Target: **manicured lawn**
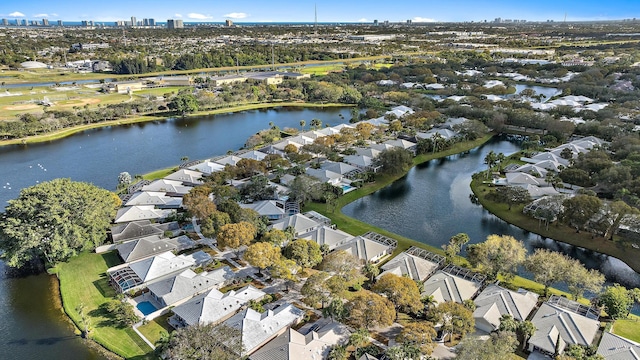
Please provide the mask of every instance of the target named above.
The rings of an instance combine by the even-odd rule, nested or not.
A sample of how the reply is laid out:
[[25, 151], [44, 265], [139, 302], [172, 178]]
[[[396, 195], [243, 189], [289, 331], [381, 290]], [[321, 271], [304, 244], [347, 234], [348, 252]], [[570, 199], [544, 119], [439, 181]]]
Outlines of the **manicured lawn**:
[[173, 314], [169, 313], [150, 321], [146, 324], [140, 326], [138, 329], [151, 343], [156, 344], [162, 337], [167, 335], [175, 329], [168, 324], [168, 318]]
[[120, 263], [115, 251], [102, 254], [84, 253], [72, 259], [67, 263], [61, 264], [56, 268], [60, 282], [60, 291], [65, 311], [77, 325], [81, 323], [81, 318], [76, 310], [78, 305], [84, 304], [92, 329], [89, 336], [94, 340], [113, 352], [127, 358], [144, 356], [151, 352], [151, 348], [130, 328], [115, 328], [108, 314], [99, 307], [114, 298], [115, 292], [109, 284], [105, 271], [110, 267]]
[[308, 66], [304, 67], [301, 71], [301, 73], [307, 74], [318, 75], [325, 75], [330, 72], [342, 71], [343, 70], [345, 66], [342, 64], [331, 64], [333, 65], [315, 66]]
[[611, 331], [615, 334], [634, 341], [640, 343], [640, 317], [636, 315], [630, 315], [629, 319], [622, 319], [616, 320]]
[[177, 167], [169, 167], [171, 168], [167, 168], [159, 170], [149, 173], [142, 175], [143, 179], [148, 180], [154, 180], [163, 178], [171, 174], [176, 171], [177, 171]]
[[593, 237], [590, 233], [583, 231], [577, 234], [574, 228], [557, 223], [551, 224], [547, 228], [537, 220], [522, 213], [523, 205], [513, 206], [510, 211], [507, 204], [498, 203], [488, 200], [487, 195], [493, 190], [489, 185], [481, 183], [485, 178], [480, 178], [472, 181], [472, 190], [485, 209], [507, 222], [526, 230], [540, 235], [549, 238], [609, 255], [618, 258], [627, 264], [636, 271], [640, 273], [640, 264], [637, 260], [640, 256], [640, 249], [634, 249], [630, 243], [618, 240], [614, 241], [606, 240], [602, 237]]

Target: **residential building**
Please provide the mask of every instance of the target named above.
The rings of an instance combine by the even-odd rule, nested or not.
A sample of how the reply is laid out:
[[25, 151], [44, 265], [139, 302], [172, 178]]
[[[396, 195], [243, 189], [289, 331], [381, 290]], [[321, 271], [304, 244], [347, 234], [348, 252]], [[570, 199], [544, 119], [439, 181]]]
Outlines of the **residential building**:
[[485, 278], [483, 275], [477, 274], [465, 269], [450, 265], [444, 269], [437, 271], [434, 275], [430, 277], [424, 282], [422, 296], [433, 296], [434, 300], [438, 303], [453, 301], [453, 302], [462, 303], [466, 300], [472, 299], [477, 295], [481, 288]]
[[503, 288], [497, 285], [492, 284], [483, 290], [475, 299], [476, 309], [473, 314], [475, 320], [476, 328], [489, 333], [498, 329], [500, 325], [500, 320], [502, 315], [511, 315], [515, 320], [524, 321], [535, 308], [538, 300], [538, 294], [521, 289], [516, 292]]
[[270, 226], [270, 229], [276, 229], [284, 231], [290, 227], [294, 230], [294, 235], [297, 236], [300, 234], [309, 232], [313, 230], [322, 225], [323, 224], [308, 217], [303, 214], [294, 214], [296, 215], [288, 216], [275, 222]]
[[152, 223], [148, 220], [139, 220], [116, 225], [110, 228], [110, 233], [111, 239], [114, 244], [122, 243], [122, 242], [144, 237], [154, 235], [162, 235], [167, 231], [174, 231], [179, 229], [179, 226], [177, 222], [166, 223], [160, 224]]
[[381, 272], [378, 277], [391, 273], [400, 276], [406, 276], [418, 282], [423, 282], [444, 264], [444, 257], [427, 251], [414, 246], [413, 246], [387, 262], [380, 268]]
[[138, 206], [126, 206], [118, 209], [116, 216], [113, 223], [118, 223], [142, 220], [162, 220], [176, 213], [174, 209], [157, 209], [152, 205], [140, 205]]
[[345, 325], [338, 322], [328, 322], [323, 326], [304, 335], [297, 331], [290, 328], [281, 335], [272, 340], [249, 356], [249, 360], [311, 360], [326, 359], [331, 349], [335, 345], [342, 345], [347, 343], [351, 334]]
[[182, 207], [182, 197], [174, 197], [166, 196], [166, 192], [141, 191], [143, 192], [137, 192], [131, 195], [131, 197], [125, 202], [125, 206], [151, 205], [155, 206], [159, 209], [177, 209]]
[[215, 288], [219, 288], [228, 284], [235, 278], [235, 274], [228, 265], [214, 270], [197, 274], [190, 269], [185, 270], [176, 276], [148, 285], [148, 289], [152, 297], [164, 307], [178, 305], [182, 303], [196, 295]]
[[125, 263], [132, 262], [159, 254], [168, 251], [176, 252], [192, 248], [196, 246], [195, 242], [185, 235], [174, 238], [164, 238], [157, 235], [152, 235], [120, 244], [115, 247], [122, 259]]
[[270, 221], [273, 221], [282, 219], [286, 216], [295, 215], [288, 210], [285, 201], [273, 200], [265, 200], [247, 204], [239, 204], [241, 208], [246, 208], [254, 210], [262, 216], [266, 216]]
[[240, 330], [242, 335], [242, 342], [244, 353], [240, 355], [246, 356], [252, 353], [276, 337], [282, 334], [291, 326], [296, 324], [302, 320], [305, 314], [303, 311], [290, 304], [281, 306], [274, 310], [270, 310], [260, 313], [250, 308], [245, 309], [225, 321], [224, 324], [232, 328]]
[[141, 190], [144, 191], [165, 192], [167, 196], [183, 196], [189, 192], [193, 188], [190, 186], [186, 186], [182, 184], [182, 181], [159, 179], [141, 187]]
[[533, 336], [529, 340], [528, 350], [531, 352], [537, 351], [547, 355], [552, 355], [558, 353], [562, 354], [568, 345], [575, 344], [586, 346], [590, 346], [594, 339], [600, 326], [598, 319], [599, 311], [580, 304], [576, 302], [560, 297], [554, 295], [546, 302], [542, 304], [534, 316], [531, 320], [537, 329]]
[[169, 180], [178, 181], [182, 182], [182, 185], [187, 186], [195, 186], [203, 184], [202, 178], [204, 173], [187, 169], [181, 169], [169, 175], [164, 177], [164, 179]]
[[308, 232], [297, 235], [298, 239], [303, 239], [312, 240], [317, 243], [321, 246], [326, 245], [328, 246], [329, 250], [334, 250], [338, 246], [345, 243], [349, 242], [353, 237], [353, 236], [345, 232], [326, 225], [322, 225]]
[[197, 266], [195, 257], [182, 255], [177, 256], [170, 252], [166, 252], [150, 258], [140, 260], [135, 262], [119, 265], [111, 268], [107, 270], [111, 284], [118, 292], [122, 293], [133, 289], [137, 289], [159, 280], [173, 276], [191, 267]]
[[597, 354], [603, 356], [605, 360], [636, 360], [640, 359], [640, 344], [633, 341], [611, 333], [609, 332], [604, 332], [601, 339], [597, 352]]
[[200, 324], [217, 324], [228, 319], [244, 306], [251, 300], [258, 300], [264, 297], [266, 293], [250, 285], [236, 291], [232, 290], [224, 294], [214, 288], [172, 309], [174, 314], [169, 323], [178, 327], [189, 326]]
[[391, 254], [397, 245], [397, 241], [379, 234], [373, 232], [369, 232], [365, 234], [351, 239], [347, 242], [335, 247], [336, 251], [342, 250], [365, 262], [377, 262], [385, 256]]

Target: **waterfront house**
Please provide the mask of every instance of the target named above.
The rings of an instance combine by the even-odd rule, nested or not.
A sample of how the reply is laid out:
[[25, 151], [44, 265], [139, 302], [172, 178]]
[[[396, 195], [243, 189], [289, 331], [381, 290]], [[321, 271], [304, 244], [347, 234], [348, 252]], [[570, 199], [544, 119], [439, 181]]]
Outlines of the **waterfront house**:
[[120, 223], [141, 220], [162, 220], [166, 218], [175, 214], [175, 210], [171, 209], [157, 209], [152, 205], [141, 205], [137, 206], [127, 206], [120, 208], [117, 212], [113, 223]]
[[534, 316], [531, 320], [536, 327], [534, 335], [529, 339], [528, 348], [530, 352], [536, 351], [548, 355], [552, 355], [558, 353], [562, 354], [568, 345], [574, 344], [586, 346], [590, 346], [594, 340], [600, 326], [598, 319], [598, 310], [593, 309], [573, 301], [560, 297], [554, 295], [546, 302], [542, 304]]
[[338, 246], [347, 242], [353, 238], [353, 236], [345, 232], [326, 225], [322, 225], [308, 232], [302, 233], [297, 236], [300, 239], [304, 239], [311, 240], [317, 243], [321, 246], [326, 244], [330, 250], [334, 250]]
[[500, 325], [500, 320], [502, 315], [511, 315], [515, 320], [524, 321], [535, 308], [538, 300], [538, 294], [521, 289], [516, 292], [501, 287], [497, 285], [491, 284], [480, 293], [473, 302], [476, 304], [476, 309], [473, 314], [476, 328], [489, 333], [497, 330]]
[[149, 236], [122, 243], [116, 246], [116, 249], [122, 259], [125, 263], [136, 261], [168, 251], [176, 252], [192, 248], [196, 246], [195, 242], [185, 235], [174, 238], [164, 238], [156, 235]]
[[397, 241], [379, 234], [372, 232], [367, 233], [353, 238], [334, 248], [334, 250], [338, 251], [342, 250], [365, 262], [376, 262], [385, 256], [391, 254], [397, 245]]
[[154, 181], [149, 184], [143, 186], [141, 190], [144, 191], [161, 192], [165, 192], [167, 196], [181, 197], [188, 193], [192, 188], [191, 186], [186, 186], [182, 184], [182, 181], [169, 180], [163, 179], [159, 179]]
[[203, 173], [196, 171], [188, 169], [180, 169], [175, 172], [169, 175], [164, 177], [164, 179], [178, 181], [182, 182], [182, 185], [189, 186], [195, 186], [203, 184], [202, 177], [203, 177]]
[[423, 282], [444, 264], [444, 257], [427, 251], [414, 246], [413, 247], [399, 254], [380, 267], [381, 272], [378, 277], [391, 273], [400, 276], [405, 276], [419, 282]]
[[293, 229], [295, 237], [300, 234], [309, 232], [322, 225], [322, 223], [310, 218], [303, 214], [295, 214], [274, 222], [269, 228], [274, 229], [285, 231], [290, 227]]
[[137, 192], [131, 195], [124, 205], [127, 206], [153, 205], [159, 209], [177, 209], [182, 207], [182, 197], [173, 197], [167, 196], [165, 192], [141, 191], [142, 192]]
[[140, 220], [114, 225], [110, 230], [111, 239], [115, 244], [147, 236], [156, 235], [161, 235], [168, 231], [172, 232], [178, 230], [179, 226], [177, 222], [173, 222], [160, 224], [152, 223], [148, 220]]
[[603, 356], [605, 360], [636, 360], [640, 359], [640, 344], [615, 334], [608, 332], [604, 332], [601, 339], [597, 352], [597, 354]]
[[477, 295], [481, 288], [484, 281], [485, 277], [479, 274], [474, 273], [469, 270], [450, 265], [444, 269], [438, 271], [424, 282], [422, 296], [433, 296], [434, 300], [438, 303], [453, 301], [453, 302], [462, 303], [466, 300], [472, 299]]

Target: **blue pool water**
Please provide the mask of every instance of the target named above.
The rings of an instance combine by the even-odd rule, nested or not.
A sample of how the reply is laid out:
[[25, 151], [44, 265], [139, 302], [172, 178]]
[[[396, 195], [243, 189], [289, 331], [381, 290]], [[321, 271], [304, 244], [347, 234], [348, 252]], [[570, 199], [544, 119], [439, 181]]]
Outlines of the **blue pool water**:
[[150, 303], [149, 301], [145, 301], [145, 302], [138, 303], [137, 306], [138, 310], [140, 310], [145, 316], [150, 314], [156, 311], [157, 310], [155, 306]]

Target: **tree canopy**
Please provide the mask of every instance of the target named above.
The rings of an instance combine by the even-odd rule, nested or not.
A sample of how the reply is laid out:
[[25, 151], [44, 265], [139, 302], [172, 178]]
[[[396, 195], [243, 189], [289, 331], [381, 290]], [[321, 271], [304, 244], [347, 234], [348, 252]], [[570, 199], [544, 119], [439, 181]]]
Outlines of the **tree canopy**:
[[419, 289], [415, 281], [410, 278], [389, 273], [380, 277], [372, 289], [373, 291], [384, 295], [399, 309], [410, 312], [415, 313], [423, 309], [424, 307], [422, 303]]
[[202, 325], [197, 325], [185, 327], [174, 331], [171, 335], [168, 342], [161, 349], [162, 358], [170, 360], [233, 360], [238, 359], [243, 350], [241, 331], [223, 324], [216, 326], [212, 324]]
[[401, 173], [409, 168], [413, 163], [412, 156], [408, 151], [401, 148], [394, 148], [392, 149], [384, 150], [376, 157], [374, 161], [375, 165], [380, 166], [382, 172], [387, 173], [392, 175], [396, 175]]
[[364, 327], [368, 329], [379, 326], [388, 326], [392, 324], [396, 317], [396, 312], [392, 303], [387, 299], [377, 294], [370, 292], [362, 292], [347, 303], [346, 307], [349, 314], [347, 322], [356, 328]]
[[22, 190], [17, 199], [11, 200], [0, 220], [0, 248], [4, 252], [2, 256], [9, 266], [19, 267], [36, 258], [44, 259], [51, 265], [67, 260], [81, 250], [94, 249], [106, 240], [106, 232], [121, 202], [115, 194], [88, 183], [71, 181], [70, 179], [55, 179]]
[[310, 268], [318, 264], [322, 261], [322, 253], [319, 245], [315, 241], [303, 239], [299, 239], [289, 243], [284, 249], [283, 256], [295, 261], [299, 266]]
[[222, 248], [237, 248], [243, 245], [249, 245], [256, 235], [256, 227], [252, 224], [248, 222], [227, 224], [220, 227], [217, 236], [218, 246]]
[[518, 266], [525, 260], [526, 250], [523, 243], [510, 236], [506, 235], [501, 236], [493, 234], [488, 236], [485, 242], [468, 246], [468, 253], [469, 261], [475, 266], [480, 265], [491, 279], [496, 279], [499, 274], [508, 277], [514, 275]]

